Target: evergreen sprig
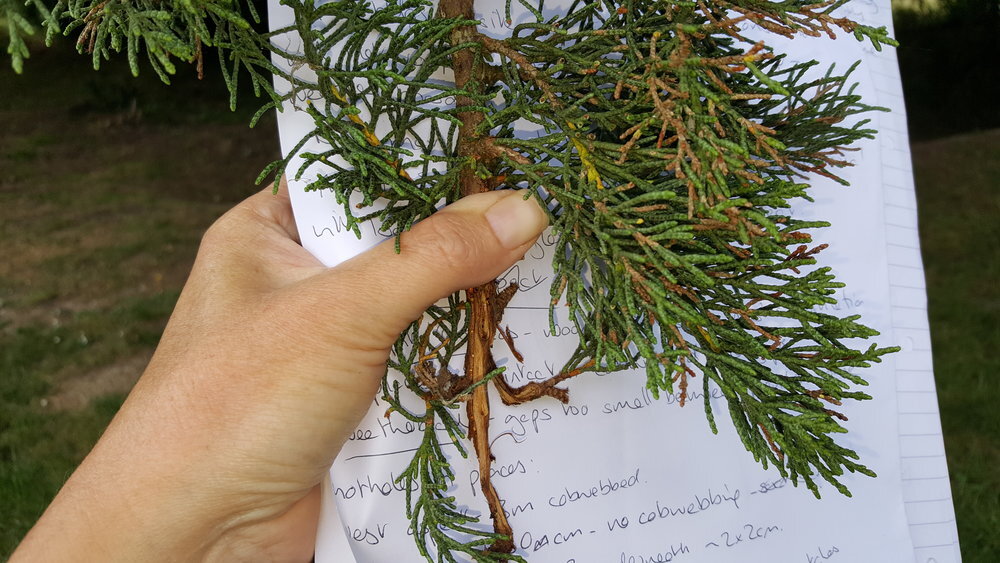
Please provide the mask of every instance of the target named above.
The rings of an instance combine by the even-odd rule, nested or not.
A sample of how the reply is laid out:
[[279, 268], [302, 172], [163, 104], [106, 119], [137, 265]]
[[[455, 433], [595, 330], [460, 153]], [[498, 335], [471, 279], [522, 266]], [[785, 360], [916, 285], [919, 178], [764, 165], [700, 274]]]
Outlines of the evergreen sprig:
[[55, 0], [0, 0], [0, 21], [6, 20], [9, 34], [8, 50], [15, 70], [20, 73], [29, 54], [24, 38], [35, 34], [39, 25], [46, 30], [46, 45], [58, 35], [77, 32], [76, 45], [81, 52], [89, 53], [95, 70], [114, 53], [125, 52], [133, 75], [138, 75], [143, 52], [150, 67], [166, 84], [176, 71], [176, 62], [195, 64], [201, 74], [205, 47], [215, 47], [219, 55], [224, 78], [231, 93], [231, 105], [235, 106], [238, 77], [243, 71], [248, 74], [257, 95], [266, 93], [276, 101], [280, 100], [271, 87], [272, 74], [283, 75], [270, 61], [270, 53], [275, 50], [269, 41], [274, 33], [259, 33], [252, 25], [262, 21], [252, 0]]
[[[356, 233], [366, 220], [397, 236], [444, 204], [481, 191], [520, 187], [546, 207], [556, 237], [551, 322], [559, 315], [575, 325], [580, 342], [565, 366], [551, 380], [512, 389], [489, 350], [498, 335], [518, 355], [500, 322], [515, 285], [499, 292], [495, 282], [457, 294], [408, 328], [393, 349], [390, 365], [401, 377], [384, 379], [382, 397], [396, 414], [424, 427], [421, 442], [399, 479], [405, 484], [407, 512], [419, 551], [429, 560], [521, 561], [513, 552], [512, 532], [489, 477], [488, 388], [510, 405], [548, 396], [565, 402], [568, 391], [557, 385], [583, 372], [643, 368], [653, 396], [679, 389], [682, 405], [693, 379], [703, 386], [706, 416], [716, 430], [708, 386], [720, 388], [742, 444], [762, 464], [817, 492], [817, 476], [849, 495], [840, 479], [846, 471], [875, 475], [832, 437], [843, 430], [842, 401], [868, 399], [858, 372], [896, 349], [856, 344], [877, 334], [854, 317], [824, 313], [842, 284], [816, 258], [825, 245], [812, 245], [811, 232], [827, 223], [797, 219], [788, 212], [792, 199], [810, 200], [809, 177], [822, 176], [844, 183], [837, 173], [851, 144], [874, 135], [863, 115], [874, 110], [855, 93], [850, 69], [818, 71], [816, 62], [793, 63], [744, 31], [749, 27], [786, 37], [851, 34], [876, 46], [895, 45], [885, 32], [835, 15], [846, 0], [624, 0], [575, 0], [563, 15], [543, 16], [540, 3], [519, 0], [535, 16], [512, 26], [510, 38], [496, 39], [479, 32], [470, 0], [389, 0], [377, 8], [371, 0], [283, 0], [295, 15], [293, 25], [264, 34], [251, 27], [259, 19], [251, 3], [238, 0], [29, 0], [0, 0], [0, 17], [8, 23], [13, 64], [19, 71], [27, 52], [22, 36], [34, 32], [31, 11], [49, 35], [80, 30], [77, 47], [91, 53], [95, 67], [113, 52], [126, 51], [134, 73], [143, 49], [153, 70], [166, 81], [179, 61], [200, 64], [204, 46], [217, 48], [234, 102], [238, 77], [246, 73], [259, 93], [268, 94], [265, 110], [304, 95], [313, 126], [286, 158], [269, 166], [261, 176], [311, 173], [310, 190], [332, 190]], [[445, 449], [467, 456], [466, 438], [472, 442], [494, 527], [487, 531], [451, 494], [454, 477]], [[292, 84], [290, 91], [278, 93], [270, 86], [272, 73]], [[297, 32], [302, 45], [284, 49], [278, 37]], [[466, 350], [463, 370], [449, 368], [459, 349]], [[299, 170], [286, 170], [296, 153], [305, 161]], [[311, 139], [321, 147], [303, 152]], [[514, 132], [534, 127], [534, 136]]]

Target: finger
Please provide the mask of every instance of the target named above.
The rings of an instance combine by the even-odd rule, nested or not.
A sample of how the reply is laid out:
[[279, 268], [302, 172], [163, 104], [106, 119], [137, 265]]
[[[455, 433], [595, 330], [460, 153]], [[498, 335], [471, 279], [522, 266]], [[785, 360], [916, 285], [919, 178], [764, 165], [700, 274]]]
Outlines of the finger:
[[326, 269], [318, 260], [301, 247], [292, 211], [287, 182], [282, 178], [275, 193], [274, 187], [267, 188], [248, 198], [227, 212], [210, 227], [203, 238], [195, 269], [210, 269], [213, 273], [209, 278], [218, 282], [220, 287], [228, 288], [232, 298], [241, 297], [230, 290], [234, 288], [258, 291], [273, 289], [297, 282]]
[[299, 239], [295, 224], [287, 185], [282, 177], [275, 192], [274, 184], [247, 198], [228, 211], [211, 226], [205, 237], [225, 239], [230, 245], [245, 245], [253, 247], [258, 239], [271, 237], [275, 234], [298, 243]]
[[244, 201], [241, 205], [246, 205], [265, 223], [279, 227], [291, 240], [301, 243], [295, 222], [286, 178], [282, 176], [277, 183], [277, 186], [271, 185]]
[[405, 327], [436, 301], [458, 290], [480, 285], [496, 278], [522, 257], [548, 224], [548, 215], [534, 198], [524, 200], [524, 191], [498, 191], [466, 197], [429, 217], [402, 235], [398, 254], [390, 240], [306, 282], [311, 287], [300, 293], [304, 298], [329, 293], [329, 302], [337, 311], [325, 311], [313, 301], [314, 310], [325, 319], [326, 326], [337, 326], [343, 323], [331, 323], [325, 315], [332, 314], [347, 321], [347, 326], [359, 327], [358, 319], [365, 319], [360, 334], [372, 339], [367, 345], [390, 346]]

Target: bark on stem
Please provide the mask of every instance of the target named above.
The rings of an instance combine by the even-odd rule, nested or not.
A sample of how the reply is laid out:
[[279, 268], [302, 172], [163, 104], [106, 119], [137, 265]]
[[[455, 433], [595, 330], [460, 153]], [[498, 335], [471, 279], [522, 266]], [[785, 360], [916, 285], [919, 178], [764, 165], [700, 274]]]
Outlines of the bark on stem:
[[[499, 496], [490, 479], [493, 456], [490, 449], [489, 424], [490, 409], [487, 385], [478, 385], [495, 366], [492, 354], [492, 347], [497, 330], [498, 316], [494, 310], [497, 288], [495, 280], [481, 286], [465, 290], [470, 304], [467, 353], [464, 368], [464, 377], [470, 385], [476, 385], [467, 404], [467, 412], [470, 422], [469, 435], [478, 459], [481, 488], [489, 507], [495, 533], [506, 538], [495, 541], [489, 549], [494, 552], [513, 553], [512, 530], [504, 513]], [[461, 111], [476, 104], [470, 97], [462, 95], [455, 98], [461, 125], [459, 129], [457, 151], [459, 156], [468, 158], [459, 175], [461, 193], [462, 197], [491, 190], [489, 184], [477, 174], [477, 163], [489, 167], [493, 159], [478, 130], [484, 117], [480, 111]], [[483, 87], [484, 62], [473, 48], [459, 50], [451, 56], [455, 83], [458, 88], [472, 90]], [[439, 15], [447, 18], [456, 17], [474, 20], [474, 0], [440, 0]], [[453, 45], [469, 42], [479, 35], [475, 26], [462, 26], [453, 31], [450, 38]]]

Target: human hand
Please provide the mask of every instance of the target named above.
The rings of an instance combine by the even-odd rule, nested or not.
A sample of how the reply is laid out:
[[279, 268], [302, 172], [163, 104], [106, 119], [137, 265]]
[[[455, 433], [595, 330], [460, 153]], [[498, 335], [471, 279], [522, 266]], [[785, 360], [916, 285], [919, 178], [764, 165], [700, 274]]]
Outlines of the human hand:
[[10, 561], [127, 561], [168, 560], [307, 561], [312, 557], [319, 509], [319, 485], [343, 444], [368, 409], [384, 372], [389, 350], [403, 329], [442, 296], [492, 280], [521, 258], [547, 224], [546, 215], [533, 200], [524, 201], [518, 192], [493, 192], [464, 198], [420, 223], [401, 237], [401, 253], [396, 254], [390, 241], [333, 268], [326, 268], [299, 245], [285, 187], [275, 197], [268, 189], [248, 199], [219, 219], [206, 233], [189, 279], [149, 366], [100, 441], [68, 481]]

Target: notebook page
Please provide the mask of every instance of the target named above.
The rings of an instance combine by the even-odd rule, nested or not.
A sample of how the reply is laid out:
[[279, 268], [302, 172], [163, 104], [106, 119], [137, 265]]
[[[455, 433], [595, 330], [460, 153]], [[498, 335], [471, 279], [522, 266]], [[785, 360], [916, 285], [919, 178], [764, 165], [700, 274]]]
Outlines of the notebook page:
[[[891, 113], [878, 115], [879, 142], [882, 154], [882, 188], [885, 194], [886, 247], [889, 264], [892, 322], [895, 344], [903, 348], [896, 356], [897, 391], [899, 408], [899, 436], [904, 500], [918, 563], [939, 563], [960, 562], [961, 558], [932, 366], [931, 342], [928, 322], [926, 289], [917, 228], [917, 212], [901, 82], [896, 55], [892, 49], [870, 56], [871, 72], [876, 81], [877, 104], [891, 109]], [[879, 1], [879, 12], [889, 14], [889, 1]], [[883, 18], [884, 25], [891, 26], [891, 18]]]
[[[943, 563], [961, 560], [933, 373], [926, 291], [917, 226], [917, 211], [901, 82], [896, 52], [891, 47], [878, 51], [866, 45], [864, 63], [873, 88], [864, 98], [870, 103], [891, 111], [872, 115], [880, 156], [879, 183], [884, 197], [884, 217], [891, 300], [892, 342], [903, 350], [895, 355], [899, 411], [898, 420], [903, 494], [917, 563]], [[870, 25], [892, 27], [891, 0], [852, 0], [839, 13]], [[791, 42], [785, 42], [786, 49], [792, 50]]]
[[[843, 437], [880, 476], [845, 480], [856, 496], [848, 500], [824, 486], [822, 502], [756, 465], [737, 441], [719, 397], [712, 396], [721, 434], [711, 435], [698, 404], [680, 410], [676, 396], [652, 400], [644, 390], [642, 373], [584, 376], [571, 382], [571, 405], [540, 403], [513, 408], [494, 407], [498, 414], [492, 426], [497, 486], [508, 503], [519, 552], [534, 561], [703, 561], [823, 561], [835, 557], [845, 561], [914, 561], [903, 503], [894, 359], [866, 371], [874, 401], [848, 406], [850, 434]], [[317, 561], [416, 560], [412, 539], [407, 536], [400, 490], [393, 481], [404, 465], [416, 431], [397, 420], [381, 417], [386, 407], [376, 403], [340, 456], [324, 493], [324, 515], [317, 553]], [[890, 290], [889, 236], [883, 210], [888, 204], [880, 187], [882, 148], [880, 142], [867, 142], [847, 175], [854, 188], [817, 184], [817, 204], [796, 209], [797, 215], [822, 217], [835, 223], [815, 238], [833, 245], [822, 257], [848, 285], [838, 307], [863, 313], [866, 323], [882, 331], [881, 345], [894, 342], [894, 298]], [[560, 326], [554, 335], [547, 324], [547, 261], [551, 238], [546, 234], [522, 262], [503, 275], [503, 282], [517, 281], [522, 287], [505, 318], [527, 360], [523, 364], [507, 358], [508, 378], [515, 384], [546, 377], [573, 345], [576, 337]], [[331, 265], [382, 239], [373, 231], [361, 242], [343, 229], [343, 221], [330, 194], [301, 192], [304, 181], [289, 182], [303, 245]], [[835, 49], [822, 42], [802, 43], [795, 55], [800, 58], [838, 59], [843, 64], [868, 56], [860, 44], [841, 40]], [[476, 492], [475, 463], [456, 458], [456, 493], [473, 513], [485, 509]], [[289, 105], [278, 121], [286, 151], [309, 129], [309, 119]], [[868, 100], [875, 92], [867, 64], [856, 75]], [[282, 25], [282, 9], [272, 4], [272, 27]], [[499, 19], [483, 26], [502, 32], [503, 24]], [[501, 346], [494, 351], [501, 358], [507, 353]]]

